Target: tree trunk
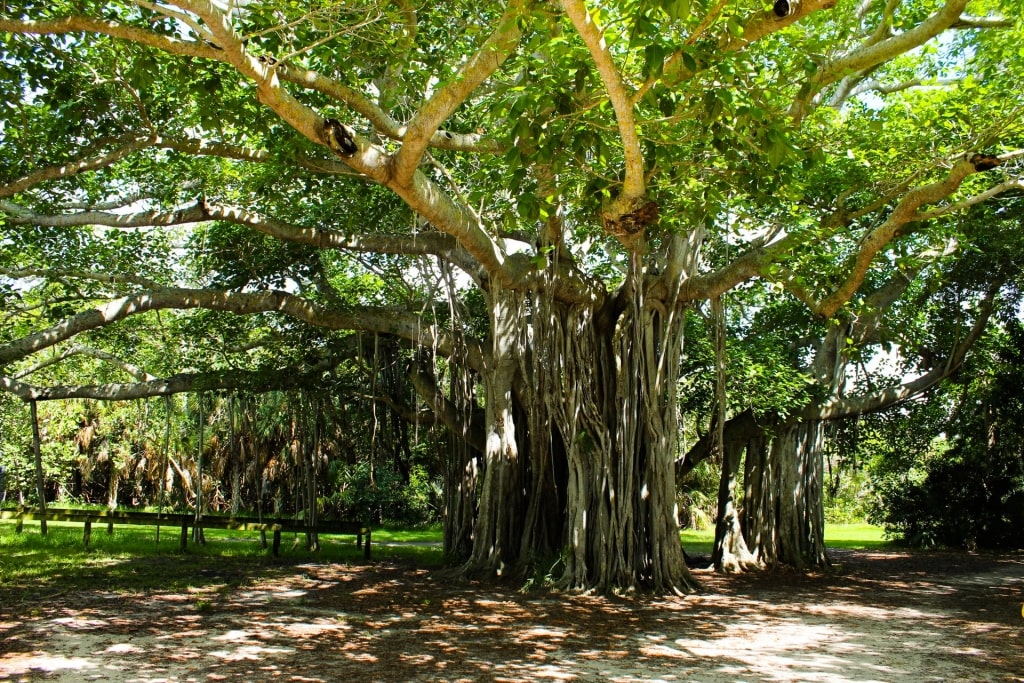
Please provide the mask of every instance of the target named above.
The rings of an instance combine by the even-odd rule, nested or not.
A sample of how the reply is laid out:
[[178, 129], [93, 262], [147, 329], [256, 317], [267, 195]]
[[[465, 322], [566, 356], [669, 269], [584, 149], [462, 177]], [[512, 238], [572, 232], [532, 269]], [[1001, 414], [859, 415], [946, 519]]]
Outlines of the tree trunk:
[[30, 406], [31, 418], [33, 433], [33, 446], [35, 465], [36, 483], [39, 511], [44, 517], [40, 520], [40, 530], [42, 535], [47, 535], [47, 522], [45, 518], [46, 510], [45, 487], [44, 475], [42, 463], [40, 429], [39, 431], [37, 405], [36, 401], [31, 401]]
[[475, 522], [476, 494], [479, 478], [479, 460], [476, 455], [463, 439], [453, 435], [446, 464], [445, 477], [444, 544], [444, 555], [449, 561], [461, 562], [468, 559], [472, 550], [473, 527]]
[[[777, 433], [766, 456], [759, 459], [754, 467], [748, 468], [749, 523], [747, 540], [756, 556], [767, 565], [788, 564], [799, 569], [826, 566], [828, 562], [824, 542], [824, 515], [822, 489], [822, 458], [823, 424], [819, 420], [785, 425]], [[750, 485], [756, 482], [758, 491]]]
[[561, 328], [552, 330], [554, 386], [562, 387], [563, 394], [552, 398], [553, 416], [568, 451], [568, 545], [562, 585], [572, 589], [636, 589], [680, 593], [694, 589], [696, 584], [685, 565], [675, 511], [675, 462], [677, 446], [676, 380], [682, 346], [683, 310], [644, 299], [639, 257], [633, 255], [633, 285], [629, 303], [611, 330], [600, 331], [591, 311], [581, 307], [570, 312]]
[[205, 499], [203, 483], [204, 449], [204, 435], [205, 421], [202, 394], [198, 394], [198, 400], [199, 434], [197, 460], [197, 472], [195, 514], [195, 523], [193, 527], [193, 542], [202, 544], [206, 542], [201, 524], [205, 506]]
[[230, 513], [231, 517], [237, 517], [240, 508], [243, 464], [240, 459], [238, 437], [235, 420], [235, 399], [233, 395], [229, 400], [229, 416], [230, 456], [232, 472], [232, 479]]
[[[739, 508], [736, 499], [736, 476], [739, 470], [740, 461], [744, 447], [735, 443], [727, 443], [724, 449], [720, 485], [718, 496], [718, 516], [712, 560], [717, 571], [724, 573], [736, 573], [747, 570], [759, 568], [757, 557], [749, 550], [743, 532]], [[749, 453], [752, 447], [747, 447]]]
[[160, 486], [158, 494], [158, 510], [156, 531], [155, 538], [157, 544], [160, 540], [160, 532], [161, 528], [160, 521], [166, 500], [167, 486], [168, 479], [170, 478], [173, 484], [173, 476], [168, 464], [168, 455], [170, 443], [172, 408], [172, 397], [164, 397], [165, 414], [166, 412], [164, 439], [162, 450], [160, 470]]
[[712, 560], [716, 570], [725, 573], [736, 573], [757, 566], [756, 558], [749, 552], [742, 533], [739, 511], [735, 496], [736, 480], [741, 456], [746, 444], [735, 439], [725, 440], [727, 406], [727, 358], [725, 309], [721, 297], [715, 297], [711, 302], [711, 316], [713, 325], [716, 373], [715, 398], [716, 409], [712, 421], [711, 437], [713, 441], [712, 450], [721, 455], [721, 474], [717, 505], [717, 520]]
[[485, 469], [478, 513], [474, 527], [472, 553], [463, 571], [469, 575], [478, 574], [502, 577], [507, 575], [518, 564], [523, 516], [523, 504], [520, 481], [520, 466], [513, 407], [513, 381], [524, 349], [525, 298], [521, 293], [503, 291], [496, 285], [491, 293], [492, 364], [484, 374], [485, 406]]
[[[318, 535], [316, 531], [317, 519], [317, 512], [316, 459], [320, 444], [319, 421], [319, 401], [308, 401], [309, 414], [305, 423], [306, 435], [304, 453], [304, 463], [306, 487], [306, 500], [307, 504], [306, 525], [309, 530], [307, 534], [307, 549], [316, 552], [320, 551], [320, 545]], [[312, 428], [310, 434], [310, 427], [309, 420], [312, 420]]]

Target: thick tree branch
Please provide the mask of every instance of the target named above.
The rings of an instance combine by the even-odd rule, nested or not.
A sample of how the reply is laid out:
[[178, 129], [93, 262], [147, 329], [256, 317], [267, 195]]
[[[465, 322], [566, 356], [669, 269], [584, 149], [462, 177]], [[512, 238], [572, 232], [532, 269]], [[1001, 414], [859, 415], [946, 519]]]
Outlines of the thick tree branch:
[[103, 350], [80, 345], [72, 345], [57, 355], [40, 362], [33, 366], [17, 373], [12, 376], [12, 380], [20, 380], [44, 369], [58, 364], [69, 358], [76, 356], [84, 356], [107, 362], [117, 366], [133, 377], [140, 381], [152, 381], [159, 378], [150, 374], [143, 369], [127, 362], [115, 355]]
[[[442, 233], [426, 232], [415, 235], [378, 235], [367, 233], [345, 233], [328, 229], [303, 227], [237, 208], [203, 202], [190, 207], [171, 211], [147, 211], [124, 214], [94, 211], [52, 215], [38, 214], [12, 202], [0, 201], [0, 209], [9, 215], [12, 223], [62, 227], [97, 225], [120, 228], [143, 228], [220, 221], [246, 226], [269, 236], [286, 241], [308, 245], [323, 249], [414, 255], [434, 255], [449, 261], [478, 280], [482, 275], [479, 265], [451, 236]], [[154, 289], [160, 285], [150, 284]]]
[[887, 84], [875, 79], [865, 80], [851, 89], [848, 96], [852, 97], [869, 91], [873, 91], [883, 94], [890, 94], [917, 87], [935, 88], [955, 86], [960, 83], [960, 79], [929, 79], [916, 78], [894, 84]]
[[[158, 289], [165, 286], [151, 279], [136, 275], [115, 273], [105, 273], [86, 271], [59, 269], [25, 268], [15, 269], [0, 267], [0, 274], [10, 278], [20, 279], [41, 277], [56, 279], [60, 278], [67, 279], [83, 279], [110, 284], [132, 284], [149, 289]], [[0, 202], [0, 209], [8, 203]], [[10, 222], [17, 223], [17, 219]]]
[[402, 135], [403, 143], [394, 160], [394, 175], [396, 180], [403, 185], [409, 184], [434, 135], [442, 123], [449, 118], [480, 84], [493, 74], [516, 49], [522, 34], [519, 27], [520, 21], [525, 16], [529, 0], [512, 0], [499, 20], [493, 33], [484, 41], [479, 50], [464, 63], [450, 81], [434, 93], [420, 108], [409, 123]]
[[964, 362], [966, 355], [983, 333], [994, 310], [996, 296], [1003, 282], [997, 281], [991, 285], [984, 297], [978, 305], [978, 314], [970, 331], [966, 337], [955, 344], [947, 360], [918, 378], [900, 385], [884, 389], [867, 395], [845, 398], [839, 398], [819, 406], [810, 406], [801, 413], [801, 420], [832, 420], [879, 411], [920, 394], [935, 386], [955, 372]]
[[919, 214], [918, 220], [927, 220], [975, 206], [1010, 190], [1024, 190], [1024, 178], [1015, 178], [1006, 181], [987, 190], [960, 201]]
[[[335, 80], [311, 70], [303, 69], [295, 65], [279, 62], [276, 66], [277, 73], [282, 80], [320, 92], [344, 104], [367, 119], [381, 135], [396, 140], [401, 140], [403, 136], [403, 127], [365, 95], [358, 91]], [[429, 137], [429, 147], [453, 151], [496, 154], [506, 151], [498, 141], [477, 133], [462, 133], [446, 130], [438, 130]]]
[[603, 28], [598, 26], [583, 0], [562, 0], [562, 6], [587, 48], [603, 83], [615, 113], [620, 138], [625, 159], [625, 174], [621, 195], [629, 201], [646, 195], [646, 188], [642, 149], [635, 119], [633, 99], [612, 57]]
[[117, 401], [131, 400], [189, 392], [241, 390], [251, 393], [315, 386], [322, 380], [323, 373], [333, 367], [322, 363], [313, 368], [289, 368], [266, 371], [253, 371], [233, 370], [225, 372], [183, 373], [164, 378], [153, 378], [133, 383], [41, 387], [22, 382], [11, 377], [0, 376], [0, 389], [6, 390], [24, 401], [38, 401], [80, 399], [91, 399]]
[[984, 29], [1011, 28], [1015, 25], [1013, 20], [1000, 16], [986, 16], [986, 17], [962, 15], [953, 25], [952, 28], [968, 30], [975, 29]]
[[894, 273], [883, 285], [866, 297], [864, 308], [865, 312], [854, 319], [851, 326], [850, 335], [856, 344], [863, 344], [874, 338], [881, 326], [884, 314], [906, 291], [917, 275], [924, 268], [923, 263], [918, 267]]
[[[1006, 181], [986, 192], [958, 203], [928, 212], [919, 212], [920, 207], [939, 201], [955, 192], [969, 175], [979, 172], [978, 155], [968, 155], [955, 163], [943, 179], [906, 191], [886, 219], [862, 239], [854, 256], [849, 260], [847, 277], [825, 298], [816, 298], [811, 291], [801, 287], [794, 277], [787, 279], [787, 270], [779, 265], [786, 254], [791, 252], [808, 239], [789, 235], [767, 246], [754, 248], [717, 271], [689, 278], [680, 289], [679, 300], [685, 302], [716, 296], [747, 280], [760, 276], [769, 277], [769, 268], [774, 267], [778, 271], [770, 274], [771, 278], [782, 283], [817, 315], [823, 318], [831, 317], [859, 288], [875, 256], [888, 244], [906, 232], [908, 224], [918, 222], [973, 205], [1002, 192], [1021, 187], [1022, 180]], [[1016, 151], [996, 157], [983, 157], [986, 164], [993, 158], [1000, 164], [1023, 153]], [[827, 239], [843, 222], [832, 220], [832, 232], [814, 235], [815, 240]], [[880, 209], [885, 203], [879, 202], [873, 209]]]
[[73, 176], [83, 172], [95, 170], [107, 167], [137, 151], [152, 146], [154, 141], [153, 136], [144, 138], [128, 138], [118, 147], [106, 153], [40, 169], [28, 175], [0, 186], [0, 198], [10, 197], [34, 186], [50, 180], [56, 180]]
[[847, 76], [868, 70], [924, 44], [939, 34], [955, 25], [967, 5], [969, 0], [947, 0], [946, 4], [939, 10], [910, 30], [881, 40], [869, 38], [865, 44], [823, 66], [810, 78], [790, 109], [790, 115], [797, 120], [802, 119], [810, 109], [812, 100], [824, 88]]
[[[75, 315], [52, 327], [0, 345], [0, 367], [20, 360], [84, 332], [101, 328], [132, 316], [151, 311], [174, 309], [178, 310], [199, 309], [228, 312], [239, 315], [276, 312], [323, 329], [342, 330], [361, 330], [396, 336], [427, 347], [435, 348], [443, 355], [450, 354], [453, 343], [448, 333], [424, 322], [418, 315], [395, 309], [358, 307], [345, 311], [327, 310], [293, 294], [276, 290], [249, 292], [233, 292], [178, 288], [168, 288], [121, 298]], [[479, 344], [471, 344], [468, 358], [470, 366], [480, 370], [487, 362]]]
[[870, 232], [862, 239], [857, 252], [851, 261], [847, 277], [833, 292], [821, 300], [820, 304], [812, 309], [816, 314], [824, 318], [832, 316], [853, 294], [860, 286], [876, 254], [900, 234], [908, 223], [922, 220], [924, 215], [917, 211], [921, 206], [934, 203], [950, 195], [957, 190], [966, 177], [978, 171], [972, 159], [966, 158], [954, 164], [945, 178], [909, 191], [893, 210], [882, 224]]
[[48, 21], [17, 20], [0, 18], [0, 32], [33, 35], [60, 35], [72, 33], [91, 33], [104, 35], [156, 48], [169, 53], [183, 56], [196, 57], [223, 61], [223, 52], [215, 47], [202, 42], [183, 41], [175, 37], [156, 33], [149, 30], [109, 21], [80, 16], [72, 16]]
[[[743, 31], [738, 37], [728, 33], [719, 41], [718, 51], [723, 53], [737, 51], [773, 33], [783, 29], [814, 13], [834, 7], [837, 0], [803, 0], [805, 1], [788, 3], [789, 13], [783, 17], [777, 16], [773, 9], [759, 11], [750, 16], [743, 25]], [[670, 86], [693, 77], [695, 72], [686, 67], [683, 59], [684, 51], [679, 49], [667, 58], [664, 65], [662, 79], [665, 84]], [[649, 89], [650, 85], [646, 84], [641, 90]]]

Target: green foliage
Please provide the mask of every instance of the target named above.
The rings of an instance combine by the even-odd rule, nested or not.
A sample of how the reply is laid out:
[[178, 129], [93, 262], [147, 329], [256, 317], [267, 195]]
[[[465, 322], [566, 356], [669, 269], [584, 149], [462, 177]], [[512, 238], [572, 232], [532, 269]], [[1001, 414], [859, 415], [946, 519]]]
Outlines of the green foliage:
[[681, 528], [700, 531], [714, 529], [717, 506], [717, 497], [720, 466], [707, 459], [700, 463], [679, 483], [676, 504]]
[[872, 501], [869, 486], [870, 479], [868, 474], [862, 470], [852, 469], [839, 478], [836, 487], [827, 487], [824, 498], [825, 521], [830, 524], [851, 524], [861, 522], [867, 519]]
[[880, 499], [875, 515], [891, 534], [913, 544], [993, 548], [1024, 547], [1024, 412], [1024, 328], [1018, 320], [1007, 323], [1007, 333], [964, 373], [965, 381], [958, 387], [959, 399], [945, 426], [951, 444], [940, 456], [923, 457], [918, 453], [910, 468], [899, 467], [900, 474], [879, 477], [876, 486]]
[[422, 466], [412, 467], [407, 482], [392, 467], [385, 465], [372, 466], [368, 461], [352, 465], [334, 463], [330, 477], [332, 493], [324, 499], [323, 505], [341, 519], [361, 520], [375, 524], [419, 525], [436, 521], [439, 512], [435, 505], [437, 497], [437, 485]]

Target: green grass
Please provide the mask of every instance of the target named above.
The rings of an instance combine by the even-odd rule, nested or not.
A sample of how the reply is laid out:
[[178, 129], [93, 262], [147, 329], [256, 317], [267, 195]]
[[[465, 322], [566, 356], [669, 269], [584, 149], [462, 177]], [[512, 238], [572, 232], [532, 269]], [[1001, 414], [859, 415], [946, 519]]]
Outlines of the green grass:
[[685, 529], [680, 532], [681, 540], [684, 548], [689, 555], [711, 555], [714, 541], [714, 529], [706, 530]]
[[443, 529], [439, 524], [427, 527], [414, 529], [394, 527], [385, 527], [373, 530], [373, 539], [380, 542], [431, 543], [443, 543]]
[[892, 546], [892, 541], [885, 539], [884, 528], [864, 523], [857, 524], [846, 524], [826, 525], [825, 532], [826, 547], [854, 549], [865, 549]]
[[[313, 553], [305, 548], [305, 534], [284, 533], [281, 538], [280, 557], [274, 558], [260, 545], [258, 533], [215, 529], [205, 529], [206, 544], [189, 543], [186, 553], [180, 553], [180, 527], [162, 527], [158, 544], [155, 527], [119, 525], [108, 536], [105, 524], [93, 524], [89, 549], [82, 545], [82, 524], [49, 522], [47, 536], [41, 535], [38, 522], [25, 522], [23, 533], [16, 533], [14, 522], [0, 522], [0, 595], [16, 596], [24, 592], [49, 594], [77, 588], [91, 588], [115, 590], [184, 590], [188, 588], [244, 582], [250, 578], [288, 571], [295, 565], [314, 563], [366, 564], [362, 550], [356, 547], [354, 536], [320, 536], [321, 550]], [[368, 563], [393, 562], [423, 567], [439, 567], [443, 561], [439, 529], [409, 530], [373, 530], [372, 558]]]
[[[825, 533], [826, 546], [831, 548], [862, 549], [885, 547], [890, 546], [892, 542], [886, 539], [883, 528], [864, 523], [857, 524], [826, 524]], [[690, 555], [710, 555], [713, 549], [714, 535], [714, 530], [696, 530], [688, 529], [681, 531], [680, 535], [683, 546]]]
[[[82, 524], [50, 522], [48, 536], [41, 536], [38, 523], [26, 522], [22, 534], [15, 533], [15, 524], [0, 521], [0, 595], [16, 595], [25, 590], [38, 595], [89, 587], [112, 590], [182, 589], [240, 583], [255, 577], [290, 571], [293, 566], [312, 562], [357, 565], [366, 563], [352, 536], [321, 536], [321, 551], [314, 553], [305, 549], [305, 534], [283, 533], [279, 558], [274, 558], [260, 545], [258, 533], [213, 529], [205, 530], [206, 545], [189, 542], [186, 553], [179, 552], [179, 527], [163, 527], [157, 544], [155, 527], [120, 525], [108, 536], [105, 524], [94, 524], [89, 549], [82, 547]], [[369, 562], [394, 562], [429, 568], [443, 565], [442, 530], [437, 526], [419, 529], [385, 528], [373, 530], [373, 559]], [[826, 543], [829, 547], [859, 549], [884, 547], [889, 544], [881, 528], [865, 524], [826, 526]], [[689, 555], [711, 555], [714, 531], [684, 530], [679, 535]]]

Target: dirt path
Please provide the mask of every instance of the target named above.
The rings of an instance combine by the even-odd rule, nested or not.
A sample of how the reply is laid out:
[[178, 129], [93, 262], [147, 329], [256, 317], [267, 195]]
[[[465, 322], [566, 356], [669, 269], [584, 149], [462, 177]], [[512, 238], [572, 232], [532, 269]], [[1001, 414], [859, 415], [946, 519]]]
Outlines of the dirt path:
[[134, 682], [243, 680], [322, 681], [706, 681], [808, 681], [836, 683], [882, 681], [1024, 681], [1024, 554], [989, 556], [954, 554], [838, 551], [838, 572], [825, 575], [788, 574], [730, 577], [701, 573], [707, 592], [680, 599], [651, 600], [529, 594], [494, 586], [453, 585], [425, 572], [394, 566], [357, 567], [304, 565], [257, 575], [211, 569], [186, 592], [76, 589], [50, 596], [44, 605], [0, 590], [0, 680], [107, 681]]

